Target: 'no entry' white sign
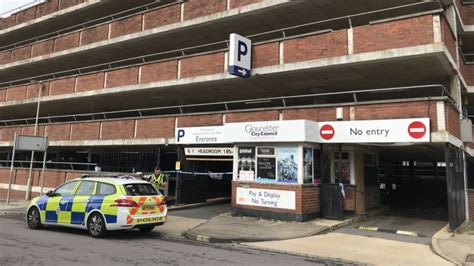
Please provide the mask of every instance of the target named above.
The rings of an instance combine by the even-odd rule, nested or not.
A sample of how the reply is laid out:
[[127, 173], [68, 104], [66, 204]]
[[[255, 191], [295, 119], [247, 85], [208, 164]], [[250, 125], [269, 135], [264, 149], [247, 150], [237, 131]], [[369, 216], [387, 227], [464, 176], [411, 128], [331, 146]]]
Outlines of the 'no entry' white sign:
[[318, 123], [319, 127], [319, 141], [323, 143], [384, 143], [407, 142], [430, 142], [430, 127], [429, 118], [417, 118], [415, 119], [403, 119], [381, 120], [338, 121], [336, 122], [322, 122]]

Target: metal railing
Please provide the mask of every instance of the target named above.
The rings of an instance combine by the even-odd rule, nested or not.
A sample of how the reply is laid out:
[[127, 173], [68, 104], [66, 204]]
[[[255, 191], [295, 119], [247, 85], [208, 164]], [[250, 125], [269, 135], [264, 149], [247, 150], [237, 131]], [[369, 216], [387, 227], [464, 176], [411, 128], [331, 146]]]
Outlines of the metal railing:
[[474, 64], [474, 52], [469, 52], [463, 53], [462, 49], [461, 51], [460, 49], [460, 55], [461, 55], [463, 59], [465, 64], [467, 65], [471, 65]]
[[[71, 170], [87, 170], [83, 168], [88, 168], [98, 166], [96, 163], [89, 163], [67, 162], [59, 162], [47, 161], [46, 164], [46, 169], [50, 169]], [[29, 168], [31, 164], [31, 160], [15, 160], [14, 164], [15, 166], [19, 166], [21, 168]], [[0, 160], [0, 166], [3, 167], [10, 167], [11, 165], [11, 160]], [[33, 166], [36, 165], [42, 165], [44, 161], [33, 161]], [[41, 166], [36, 168], [41, 169]], [[56, 167], [50, 167], [52, 166], [58, 166]]]
[[[163, 116], [178, 115], [207, 112], [229, 112], [250, 109], [257, 109], [255, 105], [263, 106], [260, 108], [288, 108], [302, 106], [316, 106], [340, 104], [350, 104], [365, 103], [378, 100], [389, 100], [428, 97], [446, 97], [452, 102], [454, 102], [449, 92], [445, 86], [440, 84], [429, 84], [431, 85], [411, 86], [376, 89], [354, 90], [342, 91], [326, 93], [321, 93], [262, 98], [255, 98], [243, 100], [214, 102], [195, 104], [168, 106], [136, 109], [132, 109], [117, 111], [67, 115], [39, 117], [39, 124], [61, 123], [68, 122], [79, 122], [96, 121], [118, 119], [128, 119], [155, 116]], [[21, 118], [23, 119], [0, 120], [0, 125], [6, 126], [29, 125], [34, 123], [35, 118]], [[327, 103], [325, 104], [313, 104], [318, 101]], [[412, 97], [406, 94], [403, 97], [403, 93], [411, 93]]]
[[[146, 63], [159, 62], [210, 53], [213, 53], [228, 50], [229, 45], [228, 40], [223, 40], [210, 43], [165, 51], [138, 56], [77, 68], [54, 72], [21, 79], [0, 82], [0, 87], [10, 86], [14, 86], [22, 84], [30, 84], [39, 81], [46, 81], [62, 77], [66, 77], [108, 70], [124, 68]], [[343, 16], [335, 18], [316, 21], [289, 27], [285, 27], [273, 30], [245, 36], [253, 40], [254, 45], [271, 42], [330, 32], [334, 28], [321, 29], [323, 24], [342, 21], [347, 21], [347, 28], [352, 28], [354, 23], [353, 20], [357, 18], [410, 7], [432, 4], [432, 2], [419, 2], [410, 4]], [[442, 9], [434, 9], [428, 12], [424, 12], [423, 14], [442, 12]]]

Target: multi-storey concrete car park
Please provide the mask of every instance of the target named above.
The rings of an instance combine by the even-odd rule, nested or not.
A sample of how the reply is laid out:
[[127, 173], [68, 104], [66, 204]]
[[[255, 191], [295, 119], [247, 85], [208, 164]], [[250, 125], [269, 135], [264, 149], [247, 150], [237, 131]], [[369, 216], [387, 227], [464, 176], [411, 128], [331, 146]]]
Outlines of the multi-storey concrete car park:
[[[231, 196], [234, 214], [256, 215], [281, 219], [304, 220], [321, 215], [322, 198], [320, 193], [326, 183], [344, 183], [344, 211], [362, 213], [385, 202], [394, 206], [446, 210], [443, 215], [455, 227], [474, 215], [474, 182], [471, 171], [473, 151], [471, 119], [474, 84], [474, 6], [472, 1], [461, 0], [419, 1], [413, 0], [365, 1], [320, 0], [296, 1], [281, 0], [95, 1], [52, 0], [0, 19], [0, 165], [0, 194], [5, 197], [14, 134], [33, 134], [39, 93], [41, 89], [38, 135], [48, 135], [50, 146], [45, 183], [48, 189], [96, 165], [104, 171], [151, 171], [158, 162], [164, 170], [175, 170], [175, 162], [180, 160], [183, 173], [171, 175], [182, 201], [225, 194]], [[178, 143], [177, 129], [198, 131], [209, 126], [216, 126], [224, 131], [237, 128], [241, 121], [259, 129], [275, 122], [281, 129], [295, 124], [295, 131], [308, 130], [308, 134], [298, 139], [280, 134], [278, 139], [230, 139], [216, 143]], [[229, 34], [235, 32], [252, 40], [252, 74], [248, 80], [228, 75]], [[386, 142], [371, 136], [366, 140], [348, 137], [340, 141], [333, 139], [335, 124], [331, 131], [318, 129], [337, 121], [346, 126], [358, 126], [364, 121], [369, 130], [386, 130]], [[29, 154], [24, 153], [16, 164], [12, 196], [24, 199], [27, 188]], [[412, 132], [422, 131], [422, 141], [398, 138], [412, 129], [407, 127], [392, 139], [387, 132], [405, 126], [406, 119], [426, 121]], [[34, 171], [32, 195], [39, 192], [39, 171]], [[280, 196], [267, 198], [250, 198], [255, 191]], [[218, 149], [220, 156], [212, 156], [196, 148]], [[281, 205], [265, 206], [276, 198], [284, 200]], [[391, 123], [394, 129], [380, 128]], [[295, 159], [290, 166], [288, 158]]]

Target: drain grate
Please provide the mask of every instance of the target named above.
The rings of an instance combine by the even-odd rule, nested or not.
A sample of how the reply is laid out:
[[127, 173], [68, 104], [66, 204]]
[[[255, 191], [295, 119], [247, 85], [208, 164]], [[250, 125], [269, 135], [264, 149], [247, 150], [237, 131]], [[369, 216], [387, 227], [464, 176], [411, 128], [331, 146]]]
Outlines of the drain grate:
[[466, 258], [465, 262], [470, 263], [474, 263], [474, 254], [468, 254]]

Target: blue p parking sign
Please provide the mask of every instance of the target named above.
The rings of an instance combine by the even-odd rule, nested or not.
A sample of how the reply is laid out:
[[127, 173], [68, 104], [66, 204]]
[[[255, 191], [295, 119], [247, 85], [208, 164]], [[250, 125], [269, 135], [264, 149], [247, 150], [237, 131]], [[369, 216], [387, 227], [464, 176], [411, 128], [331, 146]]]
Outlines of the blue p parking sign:
[[229, 62], [229, 74], [246, 78], [250, 77], [251, 71], [251, 58], [252, 44], [250, 39], [244, 37], [234, 33], [233, 32], [230, 36]]

